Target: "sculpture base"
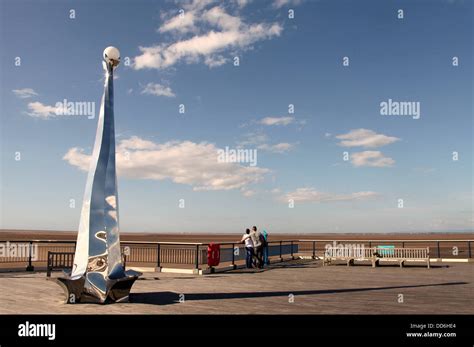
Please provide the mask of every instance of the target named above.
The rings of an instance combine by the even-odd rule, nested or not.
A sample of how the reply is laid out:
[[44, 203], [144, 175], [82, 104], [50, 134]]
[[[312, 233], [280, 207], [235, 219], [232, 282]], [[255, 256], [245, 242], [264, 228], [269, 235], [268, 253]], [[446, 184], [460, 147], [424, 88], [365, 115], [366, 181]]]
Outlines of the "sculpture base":
[[97, 293], [97, 290], [88, 289], [86, 285], [86, 275], [76, 279], [72, 279], [71, 277], [60, 277], [55, 280], [63, 289], [66, 296], [65, 303], [69, 304], [82, 303], [97, 303], [104, 304], [118, 302], [128, 302], [130, 290], [134, 283], [142, 273], [131, 270], [125, 271], [125, 277], [114, 279], [106, 279], [107, 289], [105, 292]]

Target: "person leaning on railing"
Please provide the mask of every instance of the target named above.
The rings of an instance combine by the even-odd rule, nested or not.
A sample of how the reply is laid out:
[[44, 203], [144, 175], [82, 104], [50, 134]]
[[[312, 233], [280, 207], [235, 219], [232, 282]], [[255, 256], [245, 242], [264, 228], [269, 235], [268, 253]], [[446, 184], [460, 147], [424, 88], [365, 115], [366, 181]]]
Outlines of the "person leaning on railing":
[[258, 268], [263, 268], [264, 264], [263, 263], [263, 244], [261, 238], [261, 233], [258, 231], [256, 226], [253, 226], [250, 234], [254, 245], [254, 248], [255, 256], [257, 260], [257, 264], [256, 264]]
[[266, 230], [262, 230], [264, 231], [261, 233], [263, 248], [263, 261], [264, 265], [269, 265], [269, 257], [268, 238], [268, 234]]
[[253, 268], [252, 264], [254, 253], [254, 246], [250, 233], [250, 229], [247, 228], [240, 242], [245, 243], [246, 255], [246, 267], [249, 268]]

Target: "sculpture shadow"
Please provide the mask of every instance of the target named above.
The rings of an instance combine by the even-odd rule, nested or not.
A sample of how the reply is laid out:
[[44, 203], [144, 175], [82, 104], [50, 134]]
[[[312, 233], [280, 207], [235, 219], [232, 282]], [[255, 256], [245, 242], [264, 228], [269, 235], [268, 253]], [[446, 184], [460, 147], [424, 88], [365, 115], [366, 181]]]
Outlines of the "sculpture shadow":
[[[390, 290], [395, 289], [418, 288], [427, 287], [446, 286], [465, 285], [469, 282], [448, 282], [446, 283], [425, 284], [413, 285], [355, 288], [337, 289], [308, 290], [284, 291], [250, 292], [209, 293], [184, 293], [186, 301], [218, 300], [233, 299], [260, 298], [286, 296], [292, 294], [296, 296], [301, 295], [310, 295], [333, 294], [357, 292]], [[180, 303], [179, 299], [181, 294], [175, 292], [166, 291], [162, 292], [153, 292], [131, 293], [129, 297], [131, 303], [151, 304], [156, 305], [167, 305]]]

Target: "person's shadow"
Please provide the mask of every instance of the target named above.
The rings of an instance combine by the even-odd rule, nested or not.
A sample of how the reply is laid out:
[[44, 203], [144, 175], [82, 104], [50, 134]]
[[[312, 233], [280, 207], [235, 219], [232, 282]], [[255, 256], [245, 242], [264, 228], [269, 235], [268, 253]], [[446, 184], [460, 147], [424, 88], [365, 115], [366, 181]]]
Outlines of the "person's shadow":
[[449, 282], [445, 283], [427, 284], [397, 286], [377, 287], [338, 289], [308, 290], [286, 291], [247, 292], [212, 293], [178, 293], [169, 291], [159, 292], [130, 293], [129, 298], [129, 303], [137, 303], [159, 305], [167, 305], [179, 303], [183, 294], [185, 301], [218, 300], [231, 299], [259, 298], [285, 296], [292, 294], [295, 296], [302, 295], [308, 295], [331, 294], [356, 292], [390, 290], [394, 289], [415, 288], [441, 286], [451, 286], [469, 284], [466, 282]]

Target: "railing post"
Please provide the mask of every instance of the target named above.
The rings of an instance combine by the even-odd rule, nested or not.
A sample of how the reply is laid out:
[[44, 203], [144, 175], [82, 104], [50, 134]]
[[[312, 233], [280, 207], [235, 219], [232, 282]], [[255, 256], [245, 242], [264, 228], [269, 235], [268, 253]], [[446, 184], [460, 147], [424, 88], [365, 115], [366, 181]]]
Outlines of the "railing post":
[[157, 248], [157, 268], [160, 269], [161, 267], [161, 245], [162, 244], [158, 243]]
[[199, 269], [199, 247], [200, 249], [199, 245], [196, 245], [195, 263], [195, 270], [198, 271]]
[[34, 271], [34, 267], [32, 265], [32, 253], [33, 241], [30, 241], [29, 244], [29, 249], [28, 266], [26, 267], [26, 271]]
[[427, 251], [426, 255], [427, 261], [427, 268], [430, 269], [430, 265], [431, 267], [430, 262], [429, 247], [427, 247]]
[[48, 251], [47, 260], [47, 277], [51, 277], [51, 267], [52, 263], [51, 265], [50, 254], [52, 252]]
[[438, 258], [441, 258], [440, 253], [440, 243], [441, 242], [437, 241], [437, 248]]
[[232, 266], [234, 270], [236, 268], [235, 263], [235, 245], [236, 244], [232, 243]]
[[283, 261], [282, 254], [282, 241], [279, 241], [279, 249], [280, 257], [280, 261]]
[[316, 259], [316, 241], [313, 241], [312, 244], [312, 259]]
[[470, 241], [466, 242], [468, 243], [468, 255], [470, 259], [472, 257], [471, 248], [471, 243]]
[[290, 242], [291, 252], [291, 256], [292, 260], [294, 260], [293, 247], [293, 241]]

